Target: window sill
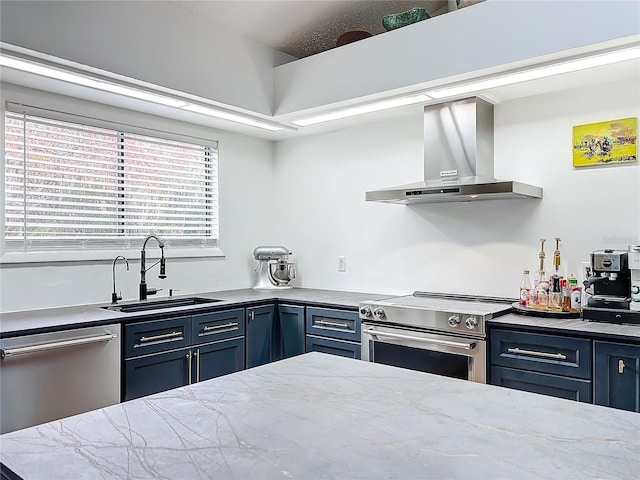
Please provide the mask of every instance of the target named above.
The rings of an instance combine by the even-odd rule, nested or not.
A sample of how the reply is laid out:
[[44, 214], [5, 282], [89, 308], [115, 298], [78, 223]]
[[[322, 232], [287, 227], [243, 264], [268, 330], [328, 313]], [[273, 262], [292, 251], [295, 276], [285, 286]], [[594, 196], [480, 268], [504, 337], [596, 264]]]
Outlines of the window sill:
[[[127, 250], [121, 249], [119, 250], [70, 251], [32, 252], [5, 252], [0, 258], [0, 266], [4, 266], [46, 263], [88, 263], [102, 261], [112, 261], [116, 256], [121, 255], [132, 261], [139, 260], [140, 256], [140, 249], [135, 249]], [[165, 256], [167, 259], [180, 258], [193, 258], [224, 257], [224, 253], [218, 248], [179, 248], [171, 249], [165, 248]], [[147, 248], [147, 258], [160, 258], [160, 250], [155, 247]]]

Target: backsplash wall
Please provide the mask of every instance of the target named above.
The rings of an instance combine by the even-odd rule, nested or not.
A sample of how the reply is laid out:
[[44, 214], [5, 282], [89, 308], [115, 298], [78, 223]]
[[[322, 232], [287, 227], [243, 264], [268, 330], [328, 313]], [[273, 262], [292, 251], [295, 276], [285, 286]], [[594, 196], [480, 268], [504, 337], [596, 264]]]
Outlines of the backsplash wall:
[[[636, 83], [623, 82], [507, 101], [495, 106], [495, 177], [519, 181], [543, 187], [543, 200], [507, 200], [406, 206], [364, 202], [365, 191], [422, 180], [422, 108], [409, 109], [404, 116], [321, 135], [278, 142], [276, 152], [281, 211], [280, 230], [289, 232], [289, 247], [297, 252], [299, 283], [305, 287], [353, 290], [377, 293], [404, 294], [416, 290], [515, 297], [523, 269], [537, 270], [540, 238], [546, 238], [546, 270], [551, 271], [555, 237], [561, 237], [562, 273], [573, 273], [580, 279], [581, 262], [588, 261], [590, 252], [604, 247], [626, 249], [629, 244], [640, 243], [640, 168], [637, 164], [576, 169], [572, 165], [572, 126], [640, 115], [640, 100]], [[347, 256], [347, 272], [337, 272], [338, 255]]]

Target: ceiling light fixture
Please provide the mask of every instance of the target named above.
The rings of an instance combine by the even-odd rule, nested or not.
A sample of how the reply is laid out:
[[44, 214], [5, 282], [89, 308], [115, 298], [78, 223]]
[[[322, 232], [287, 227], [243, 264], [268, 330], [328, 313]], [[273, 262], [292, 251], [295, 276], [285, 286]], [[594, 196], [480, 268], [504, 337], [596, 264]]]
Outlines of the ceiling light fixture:
[[640, 58], [640, 47], [636, 47], [569, 61], [563, 62], [523, 71], [460, 85], [425, 92], [435, 99], [440, 99], [458, 96], [518, 83], [587, 69]]
[[182, 109], [197, 113], [222, 119], [240, 123], [265, 129], [275, 132], [284, 130], [284, 128], [280, 126], [246, 117], [239, 114], [203, 106], [196, 104], [189, 104], [182, 107]]
[[176, 98], [171, 96], [153, 93], [106, 80], [92, 78], [86, 75], [16, 57], [8, 56], [3, 53], [0, 57], [0, 66], [6, 67], [74, 84], [150, 102], [184, 110], [267, 130], [274, 132], [283, 131], [287, 127], [259, 120], [243, 114], [192, 103], [192, 100]]
[[421, 94], [408, 97], [403, 97], [366, 104], [348, 108], [293, 121], [291, 123], [301, 126], [306, 126], [325, 122], [340, 119], [364, 114], [417, 103], [425, 102], [433, 99], [426, 94]]

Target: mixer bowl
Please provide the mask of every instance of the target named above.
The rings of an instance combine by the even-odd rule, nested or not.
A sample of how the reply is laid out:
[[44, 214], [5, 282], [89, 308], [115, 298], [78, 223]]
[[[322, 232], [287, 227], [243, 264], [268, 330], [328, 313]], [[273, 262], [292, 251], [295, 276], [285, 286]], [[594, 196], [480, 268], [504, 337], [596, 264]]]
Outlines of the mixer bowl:
[[280, 286], [286, 286], [289, 282], [295, 278], [295, 264], [291, 262], [277, 262], [269, 264], [269, 275], [275, 285]]

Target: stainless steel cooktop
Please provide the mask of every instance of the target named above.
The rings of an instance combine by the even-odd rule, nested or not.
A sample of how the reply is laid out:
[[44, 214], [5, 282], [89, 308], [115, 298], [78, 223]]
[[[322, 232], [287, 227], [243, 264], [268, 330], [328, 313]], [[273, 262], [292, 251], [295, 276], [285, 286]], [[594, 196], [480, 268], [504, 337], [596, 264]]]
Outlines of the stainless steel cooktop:
[[413, 295], [396, 297], [381, 300], [362, 302], [360, 306], [360, 317], [362, 321], [383, 324], [390, 324], [476, 336], [485, 336], [486, 332], [485, 324], [487, 320], [511, 312], [514, 299], [509, 299], [490, 297], [465, 297], [454, 295], [416, 291]]

